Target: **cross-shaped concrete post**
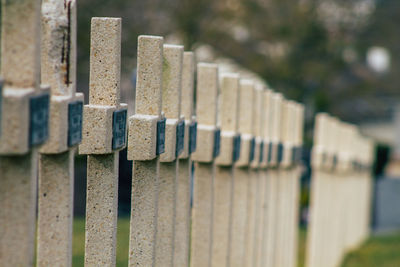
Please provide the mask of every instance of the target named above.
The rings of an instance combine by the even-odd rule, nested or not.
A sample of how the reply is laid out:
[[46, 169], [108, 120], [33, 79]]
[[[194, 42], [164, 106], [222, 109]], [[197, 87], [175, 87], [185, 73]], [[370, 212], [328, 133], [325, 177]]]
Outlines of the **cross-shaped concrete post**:
[[320, 113], [316, 115], [314, 133], [314, 144], [312, 150], [312, 162], [313, 174], [312, 178], [310, 204], [309, 233], [307, 236], [306, 251], [306, 266], [308, 267], [321, 266], [322, 260], [320, 256], [322, 243], [321, 245], [320, 240], [319, 236], [322, 234], [321, 221], [322, 223], [321, 213], [323, 209], [322, 196], [324, 186], [323, 167], [326, 156], [326, 126], [328, 118], [328, 115], [324, 113]]
[[36, 209], [37, 163], [37, 146], [46, 141], [48, 134], [49, 89], [40, 86], [40, 0], [22, 0], [20, 1], [2, 1], [1, 44], [1, 75], [4, 80], [4, 85], [0, 99], [2, 111], [0, 111], [0, 177], [0, 202], [2, 206], [0, 213], [0, 266], [32, 266], [35, 240]]
[[85, 265], [92, 266], [115, 266], [116, 258], [116, 245], [118, 193], [118, 173], [119, 151], [126, 146], [126, 127], [127, 105], [120, 103], [120, 68], [121, 46], [121, 18], [92, 18], [91, 26], [90, 75], [89, 98], [89, 104], [84, 106], [83, 131], [83, 138], [78, 153], [87, 155], [87, 183], [85, 256]]
[[181, 113], [185, 119], [184, 148], [179, 158], [179, 171], [176, 188], [175, 209], [176, 209], [174, 227], [175, 225], [174, 250], [174, 259], [173, 257], [174, 266], [189, 266], [190, 224], [190, 204], [192, 169], [192, 164], [191, 155], [196, 149], [196, 143], [197, 123], [194, 117], [193, 100], [194, 102], [193, 92], [194, 82], [195, 60], [193, 52], [184, 52], [183, 60], [182, 81], [181, 104]]
[[268, 204], [268, 190], [270, 185], [270, 181], [267, 170], [268, 164], [268, 158], [270, 138], [271, 120], [272, 92], [267, 88], [263, 93], [264, 102], [263, 119], [263, 130], [262, 128], [263, 136], [263, 157], [260, 163], [260, 177], [262, 186], [260, 186], [260, 193], [261, 208], [260, 215], [260, 231], [258, 240], [257, 251], [257, 261], [259, 266], [265, 266], [266, 263], [265, 254], [267, 243], [267, 226]]
[[173, 266], [174, 224], [175, 205], [177, 178], [179, 165], [178, 158], [183, 149], [184, 135], [184, 121], [180, 116], [181, 101], [182, 67], [184, 46], [172, 45], [163, 45], [163, 55], [164, 59], [163, 66], [162, 108], [166, 118], [165, 141], [165, 153], [161, 154], [160, 159], [160, 167], [157, 222], [157, 226], [155, 260], [155, 266]]
[[[322, 194], [322, 205], [325, 207], [322, 209], [321, 216], [322, 221], [321, 225], [322, 227], [322, 232], [319, 237], [321, 240], [321, 252], [320, 254], [323, 262], [321, 263], [325, 266], [328, 266], [332, 264], [334, 260], [333, 249], [333, 244], [332, 232], [334, 232], [334, 225], [333, 220], [330, 215], [335, 213], [335, 204], [333, 200], [335, 194], [335, 183], [336, 179], [334, 159], [335, 157], [336, 136], [335, 131], [335, 119], [329, 115], [326, 125], [326, 159], [324, 163], [324, 167], [323, 178], [324, 184]], [[326, 240], [329, 240], [329, 243], [325, 243]]]
[[325, 195], [328, 196], [327, 206], [329, 207], [325, 212], [326, 223], [325, 234], [326, 240], [330, 240], [330, 242], [326, 244], [326, 256], [327, 264], [332, 264], [332, 266], [336, 266], [340, 264], [341, 258], [340, 245], [341, 245], [340, 220], [341, 222], [343, 208], [340, 206], [341, 202], [340, 200], [341, 192], [342, 175], [338, 172], [337, 159], [339, 152], [340, 141], [339, 137], [341, 123], [338, 119], [334, 117], [330, 119], [330, 126], [329, 130], [330, 135], [329, 146], [329, 150], [332, 156], [331, 161], [330, 171], [328, 175], [329, 183], [326, 189]]
[[56, 0], [44, 0], [42, 4], [42, 54], [41, 67], [42, 83], [49, 84], [52, 92], [50, 108], [49, 133], [49, 139], [40, 150], [41, 154], [39, 160], [38, 232], [37, 243], [37, 266], [72, 266], [72, 235], [74, 176], [74, 163], [75, 147], [81, 141], [82, 129], [83, 94], [76, 92], [76, 1], [70, 0], [64, 3]]
[[304, 105], [296, 103], [294, 107], [294, 111], [295, 118], [293, 136], [294, 141], [293, 144], [292, 156], [293, 166], [293, 180], [290, 195], [293, 197], [292, 202], [293, 207], [291, 213], [292, 211], [292, 219], [290, 222], [290, 235], [291, 245], [289, 249], [290, 260], [289, 261], [288, 266], [297, 266], [298, 244], [298, 234], [299, 216], [300, 184], [300, 180], [302, 172], [301, 160], [303, 132], [304, 128], [304, 124], [303, 120], [304, 116]]
[[271, 124], [269, 150], [268, 155], [269, 169], [268, 173], [269, 179], [269, 186], [268, 193], [269, 197], [268, 202], [269, 204], [267, 224], [267, 235], [268, 237], [266, 249], [266, 266], [275, 266], [277, 250], [277, 234], [278, 226], [277, 215], [278, 209], [277, 205], [278, 201], [278, 172], [277, 167], [281, 157], [280, 135], [281, 121], [281, 117], [282, 95], [278, 93], [273, 93], [271, 97], [272, 97], [270, 124]]
[[195, 162], [195, 168], [193, 194], [192, 229], [190, 266], [195, 267], [209, 266], [211, 262], [212, 232], [212, 219], [213, 213], [212, 206], [214, 194], [213, 193], [213, 187], [215, 171], [215, 163], [214, 159], [219, 153], [219, 143], [220, 133], [217, 127], [217, 100], [219, 88], [218, 79], [218, 67], [216, 64], [200, 63], [197, 66], [197, 96], [196, 111], [198, 123], [197, 134], [198, 145], [195, 153], [193, 153], [192, 158]]
[[263, 159], [263, 134], [264, 112], [264, 96], [263, 98], [264, 89], [262, 85], [256, 83], [255, 90], [255, 100], [253, 104], [253, 113], [254, 119], [253, 132], [255, 145], [254, 148], [254, 155], [250, 162], [250, 175], [248, 181], [249, 188], [248, 195], [248, 204], [252, 207], [249, 207], [249, 211], [253, 211], [253, 214], [248, 214], [249, 217], [253, 217], [253, 222], [248, 225], [247, 239], [247, 247], [246, 258], [248, 266], [258, 266], [258, 246], [262, 238], [261, 234], [261, 211], [263, 208], [261, 198], [264, 185], [264, 181], [261, 176], [259, 170], [260, 164]]
[[283, 129], [283, 136], [284, 152], [282, 164], [282, 168], [280, 180], [282, 186], [281, 190], [283, 207], [282, 220], [279, 224], [283, 226], [280, 234], [283, 236], [282, 248], [281, 252], [282, 252], [281, 258], [284, 266], [294, 266], [296, 259], [296, 255], [293, 254], [294, 249], [294, 245], [293, 243], [295, 239], [294, 235], [296, 234], [297, 224], [295, 219], [296, 211], [298, 207], [296, 200], [297, 193], [295, 189], [296, 180], [297, 178], [295, 168], [295, 162], [294, 157], [295, 153], [297, 128], [296, 112], [297, 104], [293, 101], [287, 101], [286, 108], [286, 120], [281, 122], [284, 124]]
[[268, 168], [265, 171], [266, 180], [266, 184], [265, 201], [266, 209], [264, 212], [264, 226], [262, 251], [263, 253], [261, 260], [262, 266], [267, 266], [271, 251], [272, 238], [273, 234], [271, 231], [272, 230], [271, 219], [274, 215], [274, 206], [276, 190], [275, 186], [274, 181], [270, 176], [270, 162], [272, 154], [272, 135], [274, 119], [274, 92], [268, 89], [265, 93], [265, 103], [266, 109], [264, 127], [264, 134], [265, 138], [264, 143], [265, 166], [262, 167]]
[[235, 164], [234, 174], [235, 173], [233, 194], [232, 201], [232, 219], [230, 235], [230, 242], [229, 261], [230, 265], [239, 267], [244, 266], [245, 262], [246, 227], [248, 218], [247, 215], [248, 210], [247, 201], [248, 188], [249, 170], [250, 158], [254, 152], [253, 131], [253, 105], [255, 97], [254, 86], [250, 80], [242, 79], [239, 84], [239, 104], [238, 129], [240, 136], [240, 143], [239, 156], [238, 160]]
[[155, 248], [156, 238], [159, 171], [160, 167], [159, 160], [159, 155], [164, 152], [165, 138], [165, 121], [161, 113], [162, 101], [163, 54], [163, 38], [156, 36], [139, 36], [138, 40], [137, 65], [136, 101], [135, 110], [135, 115], [131, 116], [129, 120], [128, 151], [128, 160], [133, 160], [132, 187], [130, 234], [129, 257], [129, 266], [154, 266], [155, 262]]
[[212, 240], [216, 240], [212, 244], [212, 259], [211, 266], [227, 266], [230, 239], [229, 235], [231, 223], [232, 203], [231, 204], [234, 174], [233, 168], [234, 162], [238, 159], [240, 151], [240, 136], [237, 131], [238, 127], [239, 99], [239, 74], [222, 74], [220, 78], [220, 86], [221, 90], [219, 100], [219, 109], [218, 113], [221, 126], [221, 141], [220, 154], [215, 160], [217, 165], [216, 170], [214, 184], [213, 220], [212, 224], [213, 228], [212, 232], [213, 234]]
[[277, 199], [277, 206], [276, 223], [277, 227], [276, 231], [277, 235], [276, 244], [276, 251], [275, 266], [285, 266], [287, 257], [285, 256], [288, 241], [287, 236], [287, 228], [288, 224], [287, 220], [288, 212], [288, 203], [289, 193], [288, 191], [289, 179], [288, 167], [290, 166], [291, 148], [289, 133], [291, 129], [290, 112], [290, 101], [283, 99], [281, 107], [280, 126], [279, 135], [280, 149], [278, 151], [278, 165]]

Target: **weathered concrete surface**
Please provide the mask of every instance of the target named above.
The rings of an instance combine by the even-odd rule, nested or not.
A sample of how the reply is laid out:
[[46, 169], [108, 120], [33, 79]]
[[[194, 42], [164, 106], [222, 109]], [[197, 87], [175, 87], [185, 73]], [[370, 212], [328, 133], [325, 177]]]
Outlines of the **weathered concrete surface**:
[[197, 163], [195, 165], [194, 190], [193, 200], [192, 219], [191, 253], [190, 260], [190, 266], [196, 267], [209, 266], [211, 262], [212, 226], [213, 208], [212, 209], [213, 197], [213, 188], [215, 169], [215, 164]]
[[34, 151], [24, 156], [0, 156], [0, 202], [3, 206], [0, 210], [0, 259], [1, 265], [6, 267], [23, 266], [33, 266], [36, 213], [36, 190], [37, 182], [36, 178], [37, 166], [37, 152]]
[[149, 161], [134, 161], [133, 165], [132, 194], [131, 217], [129, 259], [129, 266], [153, 266], [155, 258], [154, 256], [157, 220], [157, 204], [158, 194], [159, 172], [159, 158]]
[[38, 219], [37, 240], [37, 266], [72, 266], [72, 231], [73, 213], [74, 161], [75, 149], [59, 154], [50, 155], [40, 154], [39, 166]]
[[118, 200], [118, 166], [119, 152], [114, 152], [113, 154], [99, 155], [88, 155], [87, 164], [87, 196], [85, 233], [85, 266], [115, 266], [116, 256], [116, 240], [118, 209], [117, 210]]
[[214, 184], [213, 219], [212, 225], [213, 229], [212, 231], [213, 235], [212, 250], [212, 257], [211, 266], [227, 266], [229, 246], [229, 237], [231, 218], [231, 205], [233, 170], [232, 166], [226, 167], [217, 166], [216, 169]]
[[230, 233], [230, 239], [229, 262], [230, 266], [235, 267], [240, 267], [244, 266], [245, 245], [246, 229], [246, 225], [247, 217], [242, 215], [247, 214], [247, 200], [248, 184], [249, 168], [235, 168], [235, 172], [233, 188], [232, 205], [233, 210], [232, 213], [232, 225]]
[[[156, 153], [156, 127], [150, 127], [139, 129], [130, 127], [130, 131], [138, 131], [136, 135], [130, 133], [128, 143], [128, 159], [133, 159], [131, 210], [130, 233], [129, 258], [129, 266], [153, 266], [155, 262], [157, 219], [158, 192], [160, 168], [160, 160]], [[150, 118], [155, 122], [161, 118], [162, 96], [163, 43], [163, 38], [156, 36], [139, 36], [138, 41], [138, 65], [136, 91], [136, 97], [135, 114], [130, 118], [130, 122], [133, 120], [146, 120], [143, 116]], [[146, 135], [140, 135], [142, 130], [152, 139], [149, 146], [141, 147], [145, 149], [137, 149], [138, 144], [142, 143]]]

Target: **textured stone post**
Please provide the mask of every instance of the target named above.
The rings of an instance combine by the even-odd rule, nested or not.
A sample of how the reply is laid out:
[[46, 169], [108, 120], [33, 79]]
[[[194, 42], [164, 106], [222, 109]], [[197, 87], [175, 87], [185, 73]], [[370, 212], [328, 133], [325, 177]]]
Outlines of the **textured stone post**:
[[271, 136], [271, 130], [272, 98], [272, 92], [269, 90], [265, 90], [263, 93], [264, 100], [263, 123], [263, 157], [260, 163], [260, 177], [261, 177], [263, 186], [261, 188], [261, 201], [260, 228], [260, 232], [259, 243], [257, 247], [257, 266], [266, 266], [265, 258], [267, 245], [267, 239], [269, 238], [267, 235], [267, 231], [268, 223], [267, 225], [269, 204], [268, 201], [268, 192], [270, 185], [270, 180], [268, 174], [268, 163], [269, 147]]
[[253, 222], [247, 226], [247, 238], [246, 266], [258, 266], [258, 247], [262, 238], [261, 231], [261, 221], [263, 205], [262, 197], [264, 189], [264, 181], [259, 171], [260, 162], [263, 160], [263, 133], [264, 111], [264, 104], [263, 89], [261, 85], [256, 85], [255, 90], [255, 100], [253, 104], [254, 127], [253, 132], [255, 138], [254, 155], [250, 163], [250, 174], [248, 182], [248, 205], [250, 205], [249, 210], [253, 210], [253, 215], [247, 215], [253, 217]]
[[87, 155], [87, 190], [86, 211], [85, 266], [115, 266], [116, 258], [116, 246], [118, 191], [118, 167], [119, 151], [126, 146], [126, 130], [127, 104], [120, 104], [120, 72], [121, 40], [121, 18], [92, 18], [91, 26], [90, 75], [89, 98], [89, 105], [84, 105], [83, 122], [83, 138], [78, 153]]
[[280, 156], [281, 160], [279, 160], [278, 173], [277, 202], [277, 213], [276, 217], [277, 223], [276, 255], [275, 266], [286, 266], [288, 257], [287, 252], [289, 240], [287, 235], [288, 233], [289, 207], [289, 203], [290, 193], [288, 189], [290, 185], [290, 174], [288, 169], [290, 166], [291, 150], [290, 135], [290, 131], [293, 131], [290, 115], [290, 102], [287, 100], [283, 100], [282, 103], [280, 125], [281, 123], [280, 132], [280, 141], [282, 149], [282, 156]]
[[159, 191], [158, 196], [158, 207], [155, 261], [155, 266], [173, 266], [174, 227], [175, 203], [176, 198], [179, 162], [178, 158], [183, 149], [184, 135], [184, 121], [180, 116], [181, 102], [182, 68], [183, 60], [183, 46], [171, 45], [163, 45], [163, 52], [164, 57], [163, 68], [162, 106], [166, 119], [165, 142], [165, 153], [161, 154], [160, 159]]
[[323, 166], [326, 156], [325, 148], [326, 144], [326, 126], [328, 118], [327, 114], [321, 113], [316, 115], [316, 121], [314, 131], [314, 144], [312, 154], [312, 162], [313, 172], [311, 189], [310, 206], [309, 232], [307, 236], [306, 263], [306, 267], [321, 266], [322, 260], [320, 256], [322, 244], [320, 242], [320, 235], [322, 234], [321, 213], [323, 209], [322, 196], [324, 186], [323, 173]]
[[248, 211], [247, 200], [249, 173], [249, 167], [250, 159], [254, 156], [253, 127], [253, 105], [255, 97], [254, 86], [252, 82], [248, 80], [240, 80], [239, 91], [239, 113], [238, 130], [241, 137], [239, 158], [235, 165], [234, 173], [235, 173], [232, 203], [232, 219], [230, 235], [230, 241], [229, 264], [233, 267], [235, 266], [240, 267], [244, 266], [245, 261], [246, 243], [246, 224], [248, 220], [247, 213]]
[[269, 129], [270, 124], [269, 116], [271, 104], [270, 103], [270, 91], [264, 89], [261, 96], [259, 97], [263, 99], [263, 106], [261, 112], [261, 137], [260, 135], [261, 142], [258, 172], [259, 177], [258, 178], [259, 185], [258, 186], [259, 196], [257, 206], [258, 204], [258, 234], [256, 235], [255, 256], [255, 266], [263, 266], [263, 255], [265, 252], [265, 248], [264, 239], [266, 228], [266, 223], [267, 187], [268, 183], [266, 170], [268, 157]]
[[228, 257], [229, 245], [231, 244], [229, 235], [231, 225], [232, 203], [232, 191], [234, 187], [234, 173], [233, 164], [238, 159], [240, 151], [240, 137], [237, 132], [238, 128], [239, 98], [239, 74], [223, 74], [221, 77], [221, 93], [219, 101], [219, 109], [218, 113], [221, 126], [221, 141], [220, 154], [215, 160], [217, 165], [214, 183], [214, 195], [213, 210], [214, 214], [212, 223], [213, 229], [212, 246], [212, 259], [211, 266], [228, 266]]
[[280, 141], [281, 115], [282, 95], [277, 93], [272, 93], [271, 119], [270, 146], [268, 158], [269, 164], [269, 169], [268, 173], [269, 181], [269, 185], [267, 195], [268, 195], [267, 224], [267, 243], [265, 253], [265, 262], [267, 267], [274, 267], [275, 265], [277, 250], [277, 240], [278, 222], [277, 218], [278, 208], [278, 172], [277, 168], [282, 156]]
[[290, 224], [289, 233], [291, 244], [288, 250], [289, 252], [289, 259], [288, 266], [296, 267], [298, 263], [298, 238], [299, 218], [300, 184], [300, 180], [302, 172], [302, 165], [301, 161], [302, 151], [302, 143], [304, 127], [304, 106], [300, 104], [295, 104], [294, 109], [294, 121], [293, 142], [292, 159], [293, 165], [291, 191], [290, 195], [292, 196], [292, 207], [291, 214], [292, 218], [289, 222]]
[[298, 131], [297, 129], [298, 125], [297, 120], [297, 103], [288, 100], [287, 111], [287, 120], [282, 123], [286, 124], [285, 133], [284, 153], [282, 165], [286, 168], [286, 181], [284, 190], [286, 195], [283, 200], [286, 200], [285, 214], [284, 217], [285, 228], [283, 232], [284, 236], [284, 242], [283, 251], [286, 251], [282, 257], [285, 266], [290, 266], [294, 267], [295, 263], [297, 263], [297, 255], [293, 254], [297, 232], [297, 221], [296, 217], [298, 206], [297, 197], [298, 193], [296, 188], [297, 182], [296, 170], [295, 166], [296, 162], [295, 158], [297, 145], [296, 136]]
[[83, 93], [76, 93], [76, 5], [75, 1], [62, 2], [53, 0], [42, 1], [42, 54], [41, 67], [42, 82], [50, 85], [52, 95], [50, 104], [49, 133], [49, 140], [40, 148], [39, 169], [37, 259], [37, 266], [72, 266], [72, 233], [73, 211], [74, 167], [75, 146], [80, 143], [82, 136]]
[[197, 100], [196, 111], [198, 123], [197, 134], [198, 145], [196, 151], [192, 156], [193, 160], [196, 162], [195, 167], [193, 194], [192, 226], [190, 266], [197, 267], [209, 266], [211, 264], [212, 232], [213, 211], [212, 206], [214, 194], [213, 189], [215, 170], [215, 164], [214, 159], [219, 153], [219, 130], [216, 126], [217, 122], [217, 99], [219, 87], [218, 84], [218, 66], [215, 64], [199, 63], [197, 66]]
[[184, 147], [183, 151], [179, 157], [179, 171], [176, 188], [177, 190], [175, 200], [175, 219], [174, 224], [175, 228], [174, 247], [174, 259], [173, 257], [174, 266], [189, 266], [190, 226], [190, 199], [192, 184], [191, 185], [192, 169], [192, 164], [191, 155], [196, 149], [196, 140], [197, 124], [194, 117], [193, 100], [194, 75], [195, 65], [195, 60], [193, 52], [184, 52], [183, 60], [182, 81], [181, 104], [181, 113], [185, 119]]
[[1, 30], [1, 75], [4, 80], [4, 85], [0, 99], [0, 124], [0, 202], [2, 206], [0, 213], [0, 266], [33, 266], [36, 220], [37, 152], [37, 146], [46, 141], [48, 134], [49, 89], [40, 86], [40, 0], [22, 0], [20, 1], [2, 1]]
[[161, 114], [162, 98], [163, 54], [163, 38], [155, 36], [139, 36], [138, 41], [138, 54], [135, 115], [131, 116], [129, 120], [128, 149], [128, 159], [133, 161], [131, 211], [129, 257], [129, 266], [154, 266], [155, 262], [155, 244], [157, 221], [158, 184], [159, 180], [159, 155], [164, 152], [165, 122]]

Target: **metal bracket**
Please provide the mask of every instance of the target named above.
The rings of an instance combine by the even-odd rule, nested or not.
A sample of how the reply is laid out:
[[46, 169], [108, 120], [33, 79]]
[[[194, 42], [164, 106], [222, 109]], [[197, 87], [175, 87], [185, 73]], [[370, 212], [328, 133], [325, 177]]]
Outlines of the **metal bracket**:
[[125, 109], [121, 109], [119, 110], [115, 110], [113, 113], [113, 124], [112, 122], [113, 128], [112, 145], [112, 149], [114, 150], [119, 149], [125, 146], [126, 140], [126, 128], [127, 114], [127, 110]]
[[166, 118], [161, 118], [157, 123], [157, 134], [156, 151], [156, 155], [159, 155], [165, 152], [165, 132], [166, 122]]
[[42, 94], [30, 97], [29, 106], [30, 115], [29, 124], [29, 142], [30, 146], [38, 145], [43, 143], [47, 140], [49, 132], [48, 133], [49, 113], [49, 107], [50, 97], [48, 93], [44, 93]]
[[80, 143], [82, 139], [82, 129], [83, 107], [83, 102], [81, 101], [74, 101], [76, 102], [69, 103], [68, 106], [68, 147], [71, 147]]

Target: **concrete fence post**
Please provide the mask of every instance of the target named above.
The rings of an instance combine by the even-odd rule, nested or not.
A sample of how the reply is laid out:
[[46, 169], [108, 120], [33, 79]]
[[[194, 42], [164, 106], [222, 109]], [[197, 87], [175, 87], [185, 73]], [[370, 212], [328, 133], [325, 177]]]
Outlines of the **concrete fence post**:
[[162, 114], [162, 88], [163, 66], [163, 38], [156, 36], [147, 36], [143, 35], [138, 37], [136, 99], [135, 114], [129, 118], [128, 151], [128, 160], [133, 160], [131, 211], [130, 228], [129, 261], [129, 266], [154, 266], [155, 262], [157, 218], [157, 210], [159, 183], [160, 159], [159, 155], [165, 152], [165, 120]]
[[241, 79], [239, 83], [239, 105], [238, 126], [238, 131], [240, 135], [240, 142], [239, 157], [235, 163], [234, 168], [235, 175], [232, 202], [232, 218], [230, 235], [231, 245], [230, 243], [229, 262], [230, 266], [242, 267], [245, 263], [246, 237], [246, 224], [248, 219], [247, 216], [243, 216], [243, 214], [247, 214], [248, 210], [247, 202], [249, 171], [250, 158], [254, 152], [253, 131], [253, 110], [252, 108], [255, 96], [253, 83], [249, 80]]
[[76, 4], [75, 0], [70, 0], [65, 3], [53, 0], [44, 0], [42, 4], [42, 34], [41, 69], [42, 83], [50, 85], [51, 92], [49, 122], [49, 138], [45, 145], [41, 147], [39, 161], [38, 210], [37, 251], [37, 266], [72, 266], [72, 236], [74, 185], [74, 158], [77, 146], [81, 141], [82, 137], [83, 93], [76, 93]]
[[0, 202], [3, 206], [0, 210], [0, 257], [2, 266], [33, 266], [35, 241], [37, 182], [37, 158], [39, 145], [43, 144], [48, 138], [49, 88], [40, 85], [40, 0], [22, 0], [20, 1], [2, 1], [1, 30], [1, 75], [4, 81], [0, 99], [0, 189]]
[[281, 122], [282, 104], [282, 95], [278, 93], [272, 93], [271, 120], [271, 134], [269, 154], [268, 156], [269, 160], [269, 168], [268, 175], [270, 180], [268, 193], [269, 197], [268, 202], [269, 204], [267, 224], [267, 232], [268, 238], [266, 250], [266, 266], [271, 267], [277, 266], [276, 263], [277, 259], [278, 247], [277, 238], [278, 240], [278, 226], [279, 222], [277, 217], [278, 213], [279, 190], [278, 183], [279, 182], [278, 171], [279, 163], [282, 159], [282, 149], [280, 135]]
[[211, 266], [228, 266], [230, 238], [229, 234], [231, 225], [232, 203], [232, 191], [234, 187], [234, 174], [233, 165], [239, 156], [240, 143], [237, 145], [238, 140], [240, 137], [237, 132], [239, 105], [239, 75], [235, 74], [228, 73], [220, 75], [221, 93], [219, 99], [219, 109], [218, 114], [221, 127], [221, 143], [220, 154], [215, 160], [217, 165], [216, 170], [214, 184], [214, 194], [213, 211], [214, 213], [212, 225], [213, 240], [212, 247], [212, 257]]
[[219, 152], [220, 138], [220, 132], [217, 126], [217, 100], [219, 91], [218, 68], [217, 64], [202, 63], [197, 64], [197, 94], [196, 113], [198, 122], [197, 131], [197, 135], [198, 145], [195, 153], [193, 153], [192, 158], [195, 162], [195, 167], [193, 193], [192, 226], [191, 247], [190, 266], [197, 267], [210, 266], [212, 255], [212, 235], [213, 209], [215, 165], [214, 159], [218, 156]]
[[174, 266], [189, 266], [190, 229], [190, 214], [191, 208], [190, 204], [192, 183], [192, 162], [191, 155], [196, 149], [197, 122], [194, 116], [194, 110], [193, 105], [194, 99], [193, 95], [194, 87], [195, 59], [193, 52], [184, 52], [183, 60], [182, 81], [181, 104], [181, 113], [185, 119], [184, 146], [181, 154], [179, 157], [179, 171], [176, 189], [177, 191], [175, 201], [175, 219], [174, 223], [175, 227], [174, 250]]
[[184, 119], [181, 115], [181, 94], [182, 76], [183, 54], [184, 51], [183, 46], [171, 45], [163, 45], [163, 75], [162, 98], [162, 109], [166, 118], [165, 141], [165, 151], [160, 157], [160, 165], [157, 220], [156, 249], [155, 254], [156, 258], [155, 262], [155, 266], [173, 266], [174, 244], [174, 220], [176, 211], [175, 206], [177, 190], [177, 183], [179, 171], [179, 162], [178, 158], [183, 149], [184, 135]]
[[85, 238], [85, 266], [115, 266], [116, 260], [116, 240], [118, 207], [118, 173], [119, 151], [126, 146], [126, 131], [127, 105], [120, 103], [120, 72], [121, 40], [121, 18], [92, 18], [91, 27], [90, 72], [89, 104], [84, 106], [83, 119], [83, 138], [78, 153], [87, 155], [87, 184]]

